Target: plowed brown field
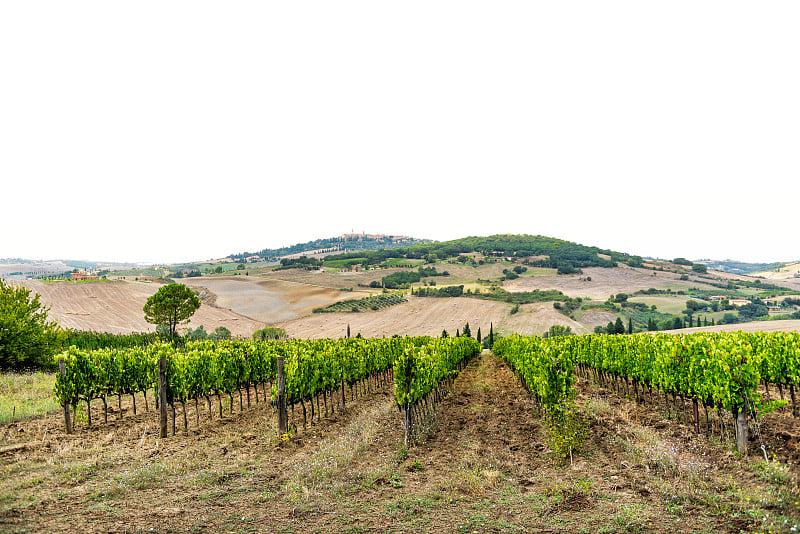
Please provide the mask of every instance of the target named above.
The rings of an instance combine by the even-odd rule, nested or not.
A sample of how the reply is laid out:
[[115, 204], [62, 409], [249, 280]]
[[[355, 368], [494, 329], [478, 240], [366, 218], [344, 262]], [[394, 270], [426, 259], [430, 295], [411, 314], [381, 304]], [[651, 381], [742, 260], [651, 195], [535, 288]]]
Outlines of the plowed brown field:
[[[155, 326], [145, 321], [143, 308], [148, 298], [159, 289], [160, 284], [149, 282], [106, 281], [86, 282], [57, 282], [47, 283], [35, 280], [27, 280], [22, 283], [40, 296], [40, 301], [51, 308], [48, 317], [63, 327], [72, 329], [114, 333], [148, 332], [155, 331]], [[208, 333], [221, 326], [228, 328], [234, 336], [250, 336], [253, 331], [263, 327], [263, 323], [242, 316], [227, 309], [202, 304], [191, 320], [188, 326], [196, 328], [202, 324]]]

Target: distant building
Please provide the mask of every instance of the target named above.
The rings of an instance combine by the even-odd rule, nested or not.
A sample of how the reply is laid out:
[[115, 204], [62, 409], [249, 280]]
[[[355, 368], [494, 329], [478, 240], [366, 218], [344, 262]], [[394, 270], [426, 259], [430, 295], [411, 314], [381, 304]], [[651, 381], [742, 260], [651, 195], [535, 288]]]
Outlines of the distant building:
[[732, 306], [743, 306], [751, 303], [751, 301], [747, 299], [730, 299], [729, 302]]
[[85, 272], [73, 272], [75, 273], [71, 273], [71, 280], [82, 280], [97, 279], [97, 276], [88, 274]]

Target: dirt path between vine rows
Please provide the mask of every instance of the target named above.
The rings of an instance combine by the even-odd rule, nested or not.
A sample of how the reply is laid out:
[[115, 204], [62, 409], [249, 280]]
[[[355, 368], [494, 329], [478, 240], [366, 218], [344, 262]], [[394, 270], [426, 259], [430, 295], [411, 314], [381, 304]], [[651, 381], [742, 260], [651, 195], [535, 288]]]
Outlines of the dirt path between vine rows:
[[[3, 478], [0, 487], [0, 531], [17, 532], [409, 532], [750, 532], [758, 530], [790, 533], [798, 514], [796, 467], [770, 464], [759, 467], [757, 458], [740, 459], [722, 445], [693, 434], [685, 424], [664, 418], [656, 406], [643, 405], [578, 378], [576, 406], [586, 420], [586, 438], [575, 450], [571, 461], [553, 453], [547, 428], [533, 402], [506, 364], [485, 351], [462, 371], [418, 444], [404, 448], [402, 418], [394, 403], [391, 384], [352, 401], [347, 408], [303, 429], [298, 406], [293, 421], [301, 429], [287, 441], [278, 438], [271, 406], [261, 403], [161, 441], [151, 434], [158, 424], [152, 411], [68, 436], [53, 429], [43, 444], [1, 455]], [[27, 432], [40, 431], [42, 422], [30, 421]], [[5, 437], [27, 424], [2, 429]]]

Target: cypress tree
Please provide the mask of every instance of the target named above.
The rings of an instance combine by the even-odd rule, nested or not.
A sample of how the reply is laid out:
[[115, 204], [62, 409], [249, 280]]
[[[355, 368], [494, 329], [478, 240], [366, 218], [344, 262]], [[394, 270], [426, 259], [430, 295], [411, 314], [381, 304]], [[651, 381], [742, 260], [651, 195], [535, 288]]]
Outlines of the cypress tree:
[[482, 338], [481, 337], [481, 333], [480, 326], [477, 331], [476, 340], [480, 343]]
[[615, 333], [620, 334], [624, 334], [625, 332], [625, 328], [620, 317], [618, 317], [615, 323], [614, 328]]

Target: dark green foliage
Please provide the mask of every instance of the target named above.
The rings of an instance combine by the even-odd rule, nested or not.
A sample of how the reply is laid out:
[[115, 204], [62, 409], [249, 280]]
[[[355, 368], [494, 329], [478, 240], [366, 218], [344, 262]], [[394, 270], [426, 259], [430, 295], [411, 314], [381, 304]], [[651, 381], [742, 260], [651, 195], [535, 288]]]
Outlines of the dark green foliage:
[[463, 284], [458, 286], [449, 286], [438, 288], [424, 287], [418, 288], [414, 294], [421, 297], [435, 297], [446, 298], [459, 297], [463, 295]]
[[[255, 253], [245, 252], [228, 256], [237, 261], [244, 261], [246, 257], [257, 256], [266, 260], [316, 250], [333, 249], [340, 246], [352, 251], [356, 251], [397, 248], [407, 243], [400, 243], [389, 236], [385, 237], [373, 238], [366, 236], [355, 236], [351, 238], [334, 237], [315, 240], [276, 249], [264, 249]], [[428, 240], [409, 238], [411, 244], [428, 242]]]
[[720, 324], [735, 324], [739, 322], [739, 318], [736, 314], [730, 313], [725, 313], [723, 317], [720, 321]]
[[199, 298], [193, 291], [184, 285], [173, 283], [162, 287], [148, 299], [143, 309], [145, 313], [145, 320], [151, 324], [166, 325], [170, 338], [177, 338], [177, 326], [190, 318], [200, 306]]
[[38, 294], [30, 295], [31, 291], [23, 286], [8, 285], [0, 278], [0, 369], [33, 369], [53, 366], [53, 356], [61, 347], [64, 335], [56, 324], [47, 320], [47, 313], [49, 309], [40, 303]]
[[188, 328], [184, 338], [191, 340], [201, 340], [208, 339], [209, 335], [205, 330], [204, 326], [200, 324], [196, 329]]
[[767, 316], [768, 312], [766, 305], [761, 300], [754, 300], [754, 301], [738, 308], [739, 316], [740, 320], [746, 322], [755, 320], [760, 317]]
[[469, 323], [467, 322], [464, 327], [462, 332], [462, 336], [468, 337], [472, 337], [471, 332], [469, 325]]
[[[276, 272], [278, 270], [297, 268], [308, 270], [315, 270], [323, 265], [323, 261], [302, 256], [301, 257], [288, 259], [287, 258], [281, 259], [280, 266], [275, 268]], [[244, 267], [242, 264], [242, 270]]]
[[557, 325], [552, 325], [547, 332], [544, 333], [542, 337], [546, 339], [549, 338], [563, 336], [569, 336], [574, 334], [569, 326]]
[[215, 328], [214, 333], [209, 335], [209, 339], [216, 340], [224, 340], [231, 339], [232, 335], [229, 329], [223, 326], [218, 326], [220, 327]]
[[[439, 259], [457, 258], [462, 255], [478, 251], [486, 256], [526, 258], [532, 256], [547, 256], [547, 259], [531, 261], [530, 265], [558, 269], [561, 274], [577, 273], [580, 268], [593, 266], [602, 267], [615, 267], [618, 261], [627, 261], [628, 255], [543, 236], [519, 235], [502, 235], [483, 237], [469, 237], [450, 241], [424, 244], [390, 250], [384, 250], [364, 252], [358, 255], [366, 257], [367, 264], [379, 264], [390, 258], [425, 258], [433, 254]], [[349, 254], [327, 256], [327, 260], [347, 259]], [[598, 253], [610, 256], [610, 260], [599, 257]]]
[[[603, 333], [601, 330], [596, 329], [596, 331], [600, 333], [615, 334], [624, 334], [626, 333], [624, 325], [620, 317], [618, 317], [615, 322], [609, 322], [605, 328]], [[603, 327], [598, 327], [601, 329]]]
[[441, 272], [437, 271], [435, 267], [421, 267], [416, 271], [399, 271], [382, 278], [380, 283], [374, 282], [369, 285], [372, 287], [383, 287], [387, 289], [394, 289], [407, 288], [413, 283], [417, 283], [424, 277], [445, 276], [449, 276], [449, 272], [445, 271]]
[[501, 288], [495, 288], [488, 292], [474, 294], [475, 298], [520, 304], [524, 304], [537, 302], [560, 301], [566, 303], [564, 304], [575, 309], [583, 300], [579, 298], [574, 299], [557, 290], [535, 290], [527, 292], [508, 292]]
[[258, 341], [287, 339], [288, 337], [285, 330], [281, 328], [272, 327], [268, 327], [255, 331], [252, 336], [252, 339]]

